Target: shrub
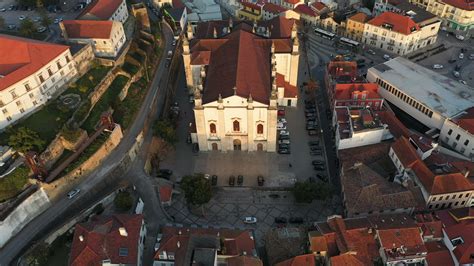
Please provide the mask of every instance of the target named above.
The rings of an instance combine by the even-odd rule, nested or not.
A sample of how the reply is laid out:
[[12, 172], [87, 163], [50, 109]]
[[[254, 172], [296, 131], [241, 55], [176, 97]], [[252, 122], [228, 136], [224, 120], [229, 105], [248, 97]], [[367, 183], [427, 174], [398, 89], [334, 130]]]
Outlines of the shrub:
[[114, 204], [116, 208], [122, 211], [126, 211], [130, 209], [132, 207], [133, 203], [133, 199], [129, 192], [125, 191], [120, 191], [116, 196], [114, 200]]

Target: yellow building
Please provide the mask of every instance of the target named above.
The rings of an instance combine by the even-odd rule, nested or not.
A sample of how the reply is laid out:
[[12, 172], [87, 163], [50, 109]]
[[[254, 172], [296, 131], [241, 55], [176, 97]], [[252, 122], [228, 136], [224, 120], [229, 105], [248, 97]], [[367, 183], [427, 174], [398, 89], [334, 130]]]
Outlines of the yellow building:
[[362, 41], [363, 34], [364, 30], [364, 26], [366, 22], [370, 19], [370, 17], [364, 13], [360, 12], [358, 12], [352, 16], [347, 19], [346, 26], [346, 31], [347, 37], [357, 41]]
[[255, 4], [248, 2], [241, 2], [241, 4], [242, 8], [238, 11], [238, 17], [243, 20], [257, 21], [261, 19], [262, 15], [262, 7], [256, 4]]
[[456, 32], [465, 35], [469, 36], [473, 34], [472, 31], [474, 28], [474, 2], [471, 1], [461, 0], [410, 0], [410, 2], [424, 8], [428, 11], [436, 15], [443, 20], [443, 26], [447, 27], [447, 30]]

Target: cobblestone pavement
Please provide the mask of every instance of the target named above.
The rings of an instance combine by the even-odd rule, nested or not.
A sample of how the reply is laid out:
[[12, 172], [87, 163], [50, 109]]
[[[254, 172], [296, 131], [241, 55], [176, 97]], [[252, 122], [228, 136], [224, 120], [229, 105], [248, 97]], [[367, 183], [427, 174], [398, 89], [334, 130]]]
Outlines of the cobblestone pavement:
[[[336, 203], [338, 199], [334, 199], [334, 204], [330, 202], [315, 201], [310, 204], [296, 204], [290, 191], [267, 191], [244, 188], [225, 188], [223, 189], [217, 189], [212, 199], [204, 208], [204, 216], [199, 216], [191, 213], [187, 206], [183, 194], [175, 195], [171, 206], [166, 208], [167, 213], [174, 218], [174, 222], [192, 226], [195, 225], [222, 228], [254, 229], [259, 247], [263, 245], [263, 236], [265, 232], [271, 228], [277, 226], [274, 222], [274, 217], [302, 217], [306, 225], [310, 225], [315, 221], [325, 220], [327, 216], [337, 213], [341, 213], [341, 207], [332, 207], [341, 205]], [[244, 224], [242, 220], [247, 216], [253, 216], [257, 218], [257, 224]], [[268, 195], [278, 195], [277, 199]]]

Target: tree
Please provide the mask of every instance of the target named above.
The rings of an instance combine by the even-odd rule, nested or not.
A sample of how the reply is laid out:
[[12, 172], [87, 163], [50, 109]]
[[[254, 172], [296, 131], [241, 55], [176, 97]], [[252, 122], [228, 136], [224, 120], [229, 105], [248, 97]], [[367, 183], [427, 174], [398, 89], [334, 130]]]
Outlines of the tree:
[[35, 6], [37, 1], [35, 0], [17, 0], [17, 3], [20, 5], [26, 6], [33, 7]]
[[133, 203], [133, 199], [129, 192], [125, 191], [120, 191], [116, 196], [114, 200], [114, 204], [116, 208], [122, 211], [126, 211], [130, 209], [132, 207]]
[[27, 255], [25, 259], [26, 261], [26, 265], [31, 266], [39, 266], [48, 265], [48, 260], [50, 252], [49, 246], [44, 243], [40, 243], [42, 244], [39, 244]]
[[167, 120], [160, 120], [155, 124], [154, 129], [154, 135], [160, 137], [164, 140], [171, 144], [174, 144], [177, 140], [176, 131], [172, 124]]
[[44, 9], [40, 9], [40, 15], [41, 19], [40, 22], [43, 27], [45, 27], [49, 30], [50, 29], [49, 27], [53, 22], [53, 20], [49, 17], [47, 13]]
[[324, 200], [331, 196], [333, 192], [332, 187], [326, 183], [314, 183], [306, 181], [304, 182], [296, 182], [292, 191], [294, 195], [296, 202], [303, 203], [310, 203], [314, 200]]
[[45, 141], [40, 138], [38, 134], [34, 131], [26, 127], [21, 127], [13, 131], [8, 140], [8, 145], [17, 151], [24, 154], [29, 151], [33, 151], [40, 152], [44, 149]]
[[150, 161], [153, 168], [155, 169], [159, 169], [159, 165], [162, 160], [164, 160], [168, 153], [171, 151], [173, 147], [167, 142], [162, 139], [157, 137], [153, 137], [149, 147], [148, 153], [150, 157]]
[[202, 174], [196, 174], [192, 176], [184, 176], [181, 183], [181, 187], [184, 191], [187, 202], [194, 205], [202, 205], [210, 201], [212, 194], [211, 185], [208, 179]]
[[32, 37], [33, 35], [37, 30], [35, 25], [28, 17], [21, 22], [19, 31], [20, 31], [21, 34], [26, 37]]

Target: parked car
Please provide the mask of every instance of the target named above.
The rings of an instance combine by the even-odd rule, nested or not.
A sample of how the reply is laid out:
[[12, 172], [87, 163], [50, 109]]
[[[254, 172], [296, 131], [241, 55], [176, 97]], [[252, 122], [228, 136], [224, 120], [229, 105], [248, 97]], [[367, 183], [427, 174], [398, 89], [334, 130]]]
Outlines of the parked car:
[[287, 131], [283, 130], [279, 132], [279, 135], [282, 136], [289, 136], [289, 131]]
[[280, 135], [279, 138], [279, 140], [287, 140], [291, 138], [287, 135]]
[[285, 116], [285, 109], [280, 107], [277, 112], [277, 115], [280, 116]]
[[73, 189], [72, 191], [68, 192], [67, 196], [69, 200], [70, 199], [71, 199], [77, 195], [81, 190], [79, 189]]
[[279, 144], [278, 147], [280, 149], [290, 149], [290, 144]]
[[325, 166], [323, 165], [316, 165], [312, 168], [314, 168], [314, 170], [322, 171], [325, 170]]
[[8, 29], [10, 30], [14, 30], [16, 27], [17, 26], [13, 24], [9, 24], [11, 25], [8, 25]]
[[317, 129], [315, 125], [308, 125], [307, 123], [306, 128], [306, 130], [316, 130]]
[[301, 217], [290, 217], [289, 222], [291, 223], [300, 224], [304, 222], [304, 219]]
[[474, 54], [470, 54], [469, 57], [470, 60], [474, 60]]
[[314, 151], [310, 151], [310, 155], [313, 156], [317, 156], [322, 155], [322, 151], [320, 150], [316, 150]]
[[216, 186], [217, 184], [217, 179], [218, 179], [217, 175], [212, 175], [211, 180], [211, 182], [212, 186]]
[[277, 130], [286, 130], [287, 129], [286, 125], [282, 124], [283, 123], [278, 123], [277, 126]]
[[278, 194], [269, 194], [268, 196], [273, 199], [275, 199], [280, 198], [280, 195]]
[[316, 109], [312, 107], [308, 108], [305, 109], [305, 113], [315, 113], [316, 111]]
[[193, 152], [195, 153], [199, 152], [199, 147], [198, 143], [194, 143], [193, 146]]
[[459, 64], [455, 66], [454, 71], [460, 71], [462, 66], [463, 65]]
[[235, 176], [231, 175], [229, 178], [229, 186], [234, 186], [235, 184]]
[[312, 163], [314, 165], [324, 165], [324, 162], [320, 160], [313, 160]]
[[158, 172], [157, 176], [162, 178], [169, 179], [170, 179], [171, 176], [173, 172], [171, 171], [173, 170], [165, 169], [160, 169]]
[[310, 150], [313, 151], [321, 150], [322, 149], [318, 146], [310, 146]]
[[287, 222], [287, 218], [285, 217], [275, 217], [275, 220], [274, 218], [275, 223], [280, 224], [286, 224]]
[[264, 180], [263, 176], [258, 176], [257, 178], [258, 186], [263, 186], [264, 184]]
[[172, 41], [172, 46], [175, 46], [177, 41], [175, 40]]
[[391, 58], [389, 55], [385, 54], [384, 53], [383, 58], [386, 60], [390, 60]]
[[283, 149], [279, 149], [278, 152], [280, 154], [290, 154], [291, 153], [289, 148], [281, 148]]
[[279, 139], [278, 144], [290, 144], [290, 140], [280, 140]]
[[313, 146], [319, 146], [319, 140], [312, 140], [314, 141], [310, 141], [309, 140], [308, 145]]
[[313, 136], [317, 135], [317, 131], [315, 130], [309, 130], [308, 133], [309, 136]]
[[316, 177], [325, 182], [329, 181], [328, 180], [328, 179], [325, 175], [317, 174], [316, 173]]
[[375, 55], [376, 53], [371, 49], [366, 52], [372, 55]]
[[6, 8], [2, 8], [1, 7], [0, 12], [5, 12], [6, 10]]
[[443, 67], [443, 65], [439, 64], [434, 64], [433, 67], [433, 69], [442, 69]]
[[467, 82], [464, 80], [459, 80], [459, 82], [465, 85], [467, 85]]
[[237, 180], [237, 182], [238, 186], [242, 186], [243, 184], [244, 177], [242, 175], [238, 175]]
[[287, 123], [287, 120], [284, 118], [278, 118], [278, 123]]
[[455, 37], [459, 40], [463, 41], [464, 39], [465, 41], [465, 37], [462, 35], [456, 35]]
[[362, 59], [358, 59], [356, 62], [359, 64], [365, 63], [366, 61], [367, 60], [360, 58]]
[[41, 33], [46, 31], [47, 28], [43, 26], [42, 26], [38, 28], [37, 31], [37, 32]]
[[255, 224], [257, 222], [257, 218], [255, 217], [248, 216], [250, 217], [245, 217], [243, 222], [247, 224]]
[[453, 71], [453, 75], [456, 77], [460, 77], [460, 73], [457, 71]]
[[448, 62], [450, 63], [454, 63], [458, 60], [456, 59], [449, 59]]
[[19, 20], [23, 20], [27, 18], [26, 17], [25, 15], [22, 15], [18, 17]]
[[460, 58], [458, 59], [463, 59], [464, 58], [464, 54], [462, 53], [460, 53], [458, 57]]

